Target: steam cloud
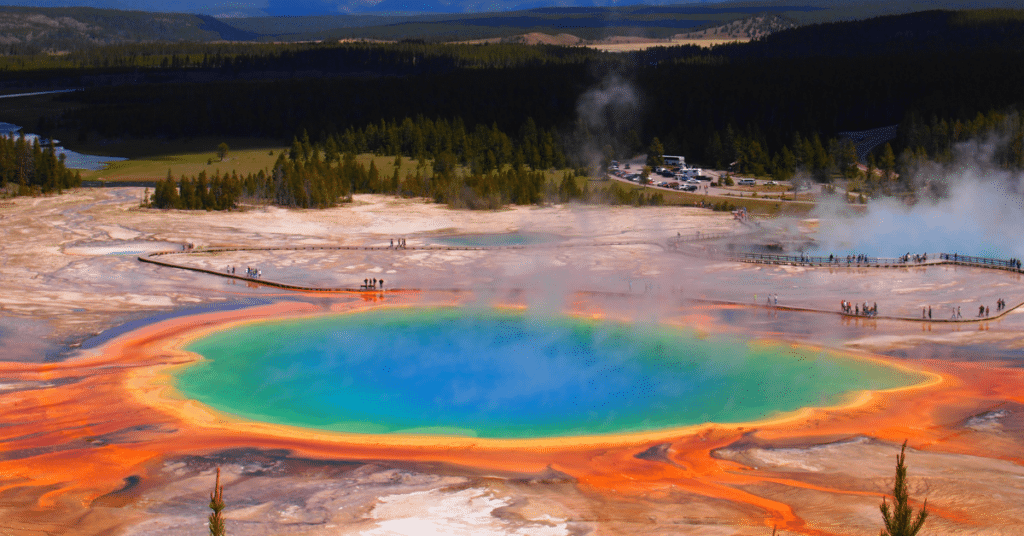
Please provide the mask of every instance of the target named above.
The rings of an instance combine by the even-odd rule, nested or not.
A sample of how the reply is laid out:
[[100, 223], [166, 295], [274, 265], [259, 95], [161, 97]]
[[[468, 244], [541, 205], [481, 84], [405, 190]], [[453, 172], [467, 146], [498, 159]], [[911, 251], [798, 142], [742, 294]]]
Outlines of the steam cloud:
[[954, 253], [995, 258], [1024, 257], [1024, 174], [1006, 170], [993, 163], [999, 140], [981, 141], [957, 145], [955, 162], [944, 167], [933, 163], [924, 164], [912, 173], [911, 180], [922, 194], [913, 206], [909, 207], [901, 201], [893, 199], [872, 200], [864, 214], [854, 217], [842, 217], [838, 213], [843, 203], [823, 204], [816, 215], [820, 221], [817, 235], [818, 253], [826, 255], [860, 253], [878, 257], [895, 257], [908, 253]]
[[638, 127], [642, 105], [638, 90], [634, 85], [617, 74], [613, 73], [607, 76], [595, 87], [588, 90], [580, 97], [576, 107], [578, 119], [575, 135], [576, 149], [580, 161], [588, 163], [592, 169], [597, 168], [601, 161], [603, 148], [607, 145], [619, 148], [623, 136], [628, 130]]

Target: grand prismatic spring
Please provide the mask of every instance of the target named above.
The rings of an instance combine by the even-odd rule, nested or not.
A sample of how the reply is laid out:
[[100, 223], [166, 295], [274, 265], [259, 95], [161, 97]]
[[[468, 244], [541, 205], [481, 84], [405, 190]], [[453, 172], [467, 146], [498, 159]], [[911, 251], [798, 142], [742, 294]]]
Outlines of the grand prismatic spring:
[[207, 359], [181, 371], [176, 385], [183, 394], [226, 412], [277, 423], [356, 433], [409, 433], [506, 438], [552, 437], [637, 432], [718, 422], [749, 422], [812, 405], [835, 406], [862, 390], [884, 390], [923, 381], [923, 377], [902, 370], [788, 345], [755, 345], [700, 337], [663, 326], [641, 329], [631, 325], [563, 318], [530, 318], [520, 313], [466, 312], [455, 309], [397, 309], [245, 326], [210, 335], [186, 347]]
[[[66, 198], [19, 199], [4, 208], [4, 229], [36, 238], [5, 241], [0, 368], [0, 534], [202, 535], [214, 472], [221, 467], [229, 534], [377, 535], [768, 534], [850, 535], [878, 533], [880, 500], [891, 490], [893, 456], [908, 439], [912, 496], [929, 499], [928, 534], [1010, 534], [1023, 514], [1024, 371], [1020, 356], [1024, 286], [1019, 272], [940, 259], [900, 266], [817, 266], [797, 260], [771, 264], [727, 256], [723, 251], [789, 243], [793, 230], [749, 232], [726, 215], [681, 208], [575, 207], [520, 208], [496, 212], [461, 212], [422, 203], [365, 195], [349, 206], [314, 213], [267, 208], [228, 214], [159, 214], [135, 210], [141, 190], [126, 188], [81, 192]], [[841, 301], [878, 305], [878, 316], [839, 315]], [[1010, 305], [971, 319], [969, 311], [1001, 299]], [[387, 279], [385, 288], [360, 289], [364, 279]], [[238, 277], [247, 266], [260, 269], [261, 279]], [[196, 244], [193, 250], [165, 252], [167, 245]], [[404, 250], [390, 247], [396, 235], [409, 243]]]

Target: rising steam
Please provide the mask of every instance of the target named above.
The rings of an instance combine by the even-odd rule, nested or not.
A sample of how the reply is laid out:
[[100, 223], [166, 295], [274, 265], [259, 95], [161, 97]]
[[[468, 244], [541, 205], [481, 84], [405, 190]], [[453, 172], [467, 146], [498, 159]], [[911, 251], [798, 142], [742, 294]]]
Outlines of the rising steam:
[[911, 173], [911, 180], [919, 193], [917, 202], [911, 206], [899, 200], [891, 199], [869, 201], [865, 214], [852, 217], [839, 215], [842, 203], [822, 204], [817, 214], [820, 222], [816, 237], [821, 255], [859, 253], [880, 257], [895, 257], [908, 253], [951, 253], [998, 258], [1024, 257], [1024, 173], [1003, 169], [994, 163], [998, 141], [964, 143], [956, 147], [956, 158], [952, 164], [943, 166], [927, 162]]
[[605, 146], [621, 147], [626, 133], [637, 128], [640, 122], [642, 105], [639, 93], [634, 85], [617, 74], [613, 73], [608, 75], [596, 86], [583, 93], [577, 103], [576, 109], [578, 119], [574, 134], [573, 147], [579, 161], [587, 163], [592, 169], [596, 169], [600, 164]]

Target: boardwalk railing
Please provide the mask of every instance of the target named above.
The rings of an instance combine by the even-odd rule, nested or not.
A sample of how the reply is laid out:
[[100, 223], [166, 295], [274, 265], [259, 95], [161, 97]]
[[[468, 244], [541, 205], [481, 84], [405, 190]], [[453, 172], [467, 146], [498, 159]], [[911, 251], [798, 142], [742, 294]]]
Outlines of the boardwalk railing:
[[767, 264], [784, 264], [814, 266], [852, 267], [898, 267], [924, 264], [924, 261], [917, 261], [913, 258], [908, 259], [900, 258], [883, 258], [862, 256], [836, 257], [770, 254], [747, 252], [740, 252], [717, 249], [709, 252], [719, 257], [737, 261]]
[[707, 249], [707, 253], [718, 258], [751, 263], [796, 265], [816, 267], [868, 267], [891, 268], [948, 264], [1006, 270], [1024, 274], [1024, 268], [1021, 261], [1016, 259], [999, 259], [944, 253], [931, 257], [905, 256], [897, 258], [886, 258], [870, 257], [861, 255], [824, 257], [818, 256], [765, 254], [718, 249]]
[[1014, 259], [998, 259], [961, 255], [957, 253], [952, 254], [946, 253], [941, 253], [939, 258], [951, 263], [969, 266], [978, 266], [1017, 271], [1021, 271], [1021, 261]]

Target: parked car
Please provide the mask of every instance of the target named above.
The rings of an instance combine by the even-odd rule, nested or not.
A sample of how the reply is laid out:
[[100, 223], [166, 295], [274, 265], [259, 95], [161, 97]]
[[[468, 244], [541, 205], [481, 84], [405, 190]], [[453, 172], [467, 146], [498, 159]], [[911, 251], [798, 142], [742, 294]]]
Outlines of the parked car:
[[778, 185], [778, 182], [774, 181], [775, 180], [771, 180], [765, 183], [765, 184], [769, 186], [774, 186]]
[[756, 184], [756, 181], [753, 179], [739, 179], [738, 183], [737, 184], [742, 186], [744, 185], [751, 186]]
[[697, 185], [687, 184], [681, 188], [682, 191], [693, 192], [697, 190]]

